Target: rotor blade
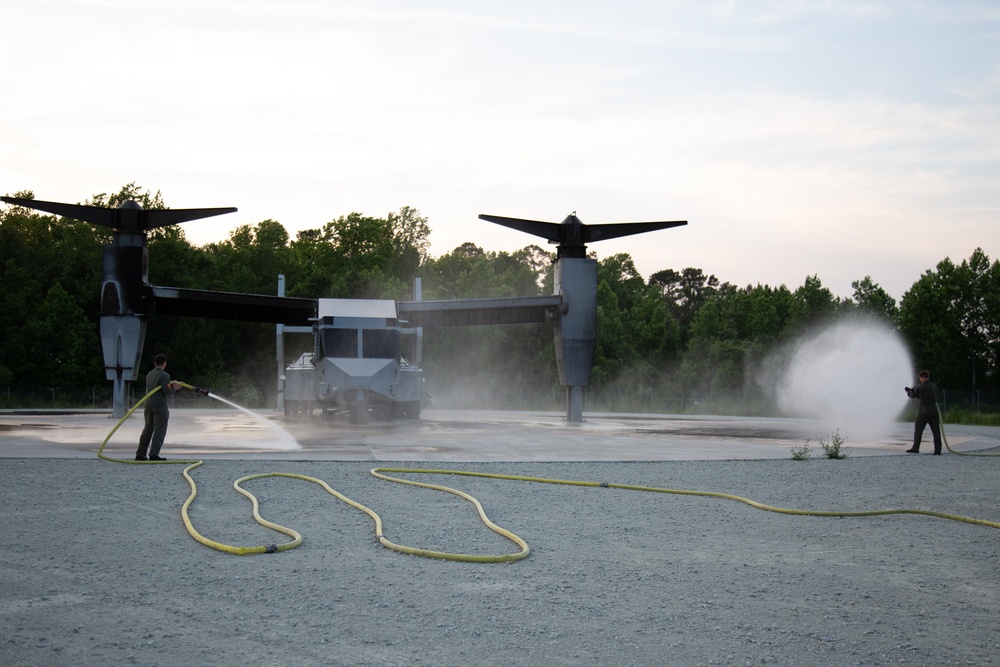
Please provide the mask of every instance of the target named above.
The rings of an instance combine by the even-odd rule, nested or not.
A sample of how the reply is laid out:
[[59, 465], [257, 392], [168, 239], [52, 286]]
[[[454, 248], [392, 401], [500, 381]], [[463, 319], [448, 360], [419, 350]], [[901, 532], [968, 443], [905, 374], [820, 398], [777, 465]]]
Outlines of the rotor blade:
[[116, 210], [107, 208], [83, 205], [43, 201], [32, 199], [13, 198], [4, 196], [0, 199], [9, 204], [30, 208], [106, 227], [115, 228]]
[[686, 225], [688, 221], [663, 221], [657, 222], [613, 223], [584, 225], [584, 242], [588, 243], [669, 228]]
[[214, 216], [230, 213], [238, 211], [236, 207], [227, 207], [223, 208], [187, 209], [174, 209], [152, 210], [145, 211], [147, 221], [143, 228], [151, 229]]
[[541, 237], [553, 242], [558, 242], [560, 239], [560, 225], [556, 223], [528, 220], [481, 214], [477, 217], [481, 219]]
[[162, 209], [146, 210], [139, 208], [111, 208], [6, 197], [0, 197], [6, 203], [34, 209], [114, 229], [121, 227], [122, 220], [141, 221], [140, 229], [148, 230], [197, 219], [205, 218], [237, 211], [236, 207], [196, 209]]

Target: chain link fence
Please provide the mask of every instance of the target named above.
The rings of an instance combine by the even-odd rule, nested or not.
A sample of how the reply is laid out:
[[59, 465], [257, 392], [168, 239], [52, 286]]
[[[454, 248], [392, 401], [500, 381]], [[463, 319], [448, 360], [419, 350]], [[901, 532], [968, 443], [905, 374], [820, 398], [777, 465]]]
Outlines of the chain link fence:
[[[617, 387], [609, 389], [587, 388], [584, 408], [589, 412], [635, 413], [656, 414], [713, 414], [756, 417], [783, 416], [775, 401], [758, 390], [730, 389], [699, 390], [675, 389], [656, 391], [646, 389]], [[452, 409], [565, 411], [566, 407], [565, 387], [545, 389], [475, 387], [435, 395], [424, 406], [428, 408]], [[941, 408], [944, 413], [955, 410], [1000, 414], [1000, 392], [949, 390], [941, 390]]]
[[[101, 409], [112, 410], [113, 396], [112, 390], [109, 386], [86, 388], [18, 388], [8, 387], [0, 388], [0, 410], [60, 410]], [[224, 408], [216, 401], [208, 401], [192, 392], [181, 391], [169, 398], [172, 407]], [[142, 392], [138, 394], [134, 383], [127, 388], [128, 407], [130, 408], [145, 395], [144, 387], [139, 387]], [[248, 408], [262, 407], [259, 391], [250, 396], [241, 396]]]
[[956, 410], [966, 410], [972, 412], [978, 412], [990, 414], [1000, 414], [1000, 392], [994, 391], [970, 390], [942, 390], [939, 404], [943, 413]]
[[[609, 389], [587, 388], [585, 405], [588, 412], [649, 413], [662, 414], [717, 414], [747, 416], [781, 416], [775, 404], [757, 390], [725, 389], [695, 391], [678, 389], [657, 392], [645, 389], [620, 387]], [[566, 407], [565, 388], [557, 386], [548, 389], [479, 387], [433, 395], [425, 399], [425, 408], [434, 409], [563, 411]], [[110, 385], [105, 387], [79, 388], [0, 388], [0, 409], [112, 409], [112, 393]], [[1000, 392], [976, 390], [942, 390], [938, 401], [943, 412], [964, 411], [1000, 415]], [[274, 393], [246, 387], [230, 399], [237, 403], [253, 409], [275, 407]], [[193, 392], [180, 392], [171, 399], [174, 407], [222, 408], [220, 402], [200, 400]], [[142, 398], [133, 382], [128, 389], [129, 407]]]

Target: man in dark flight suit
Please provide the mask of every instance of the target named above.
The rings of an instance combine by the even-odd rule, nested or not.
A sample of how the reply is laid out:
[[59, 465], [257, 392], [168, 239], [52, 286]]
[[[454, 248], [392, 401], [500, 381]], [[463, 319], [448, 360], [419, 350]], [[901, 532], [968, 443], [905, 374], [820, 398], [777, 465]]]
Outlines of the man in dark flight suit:
[[919, 400], [919, 405], [915, 423], [913, 445], [906, 453], [919, 453], [922, 436], [925, 426], [930, 425], [933, 437], [935, 455], [941, 455], [941, 442], [940, 423], [937, 402], [937, 387], [929, 381], [929, 371], [921, 371], [918, 375], [919, 384], [911, 388], [905, 388], [908, 396]]

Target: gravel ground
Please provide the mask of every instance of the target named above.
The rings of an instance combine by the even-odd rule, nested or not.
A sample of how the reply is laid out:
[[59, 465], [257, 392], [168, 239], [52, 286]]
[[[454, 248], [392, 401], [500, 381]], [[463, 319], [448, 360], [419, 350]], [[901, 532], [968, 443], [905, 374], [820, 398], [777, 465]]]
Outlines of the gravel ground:
[[[527, 540], [533, 551], [526, 560], [506, 565], [457, 563], [400, 555], [375, 544], [371, 519], [312, 484], [296, 479], [266, 478], [245, 485], [259, 497], [263, 516], [304, 534], [302, 547], [278, 554], [240, 557], [210, 550], [188, 537], [178, 513], [189, 492], [178, 465], [119, 465], [98, 459], [1, 459], [4, 555], [0, 569], [0, 608], [3, 624], [0, 665], [582, 665], [1000, 665], [1000, 530], [929, 517], [826, 518], [775, 514], [723, 499], [452, 477], [421, 478], [463, 489], [480, 499], [491, 519]], [[1000, 521], [1000, 459], [919, 455], [810, 460], [448, 464], [435, 467], [725, 492], [784, 507], [806, 509], [919, 508]], [[453, 496], [380, 481], [368, 475], [371, 463], [212, 460], [193, 472], [199, 492], [190, 514], [197, 529], [211, 539], [244, 547], [286, 540], [251, 521], [249, 502], [230, 487], [242, 475], [277, 470], [315, 476], [382, 515], [386, 536], [398, 543], [446, 551], [504, 554], [516, 547], [482, 527], [471, 506]]]

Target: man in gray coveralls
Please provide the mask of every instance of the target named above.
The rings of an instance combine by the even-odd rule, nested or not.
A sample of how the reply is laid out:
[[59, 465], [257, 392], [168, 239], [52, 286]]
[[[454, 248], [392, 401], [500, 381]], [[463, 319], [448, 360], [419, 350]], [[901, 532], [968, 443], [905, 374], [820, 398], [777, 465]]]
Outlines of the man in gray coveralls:
[[919, 405], [915, 423], [913, 446], [906, 453], [918, 453], [921, 442], [923, 432], [926, 426], [930, 425], [933, 438], [935, 455], [940, 455], [942, 445], [939, 415], [937, 403], [937, 387], [929, 381], [929, 371], [921, 371], [918, 375], [919, 384], [911, 388], [905, 388], [908, 396], [919, 400]]
[[160, 457], [159, 453], [165, 438], [169, 417], [167, 397], [173, 395], [175, 391], [181, 387], [179, 382], [171, 380], [169, 375], [165, 370], [167, 360], [164, 354], [157, 354], [154, 358], [154, 369], [149, 372], [146, 377], [146, 390], [147, 394], [158, 387], [161, 389], [146, 400], [144, 411], [145, 424], [141, 434], [135, 460], [140, 461], [162, 461], [166, 459]]

